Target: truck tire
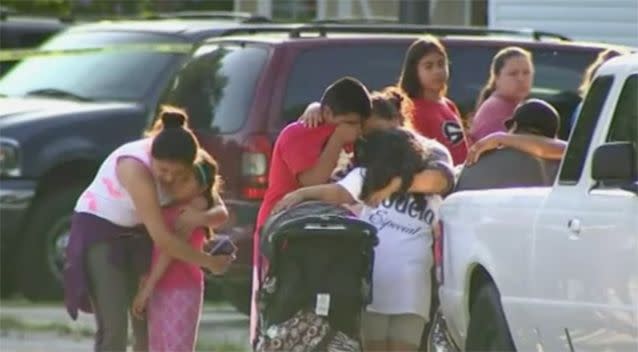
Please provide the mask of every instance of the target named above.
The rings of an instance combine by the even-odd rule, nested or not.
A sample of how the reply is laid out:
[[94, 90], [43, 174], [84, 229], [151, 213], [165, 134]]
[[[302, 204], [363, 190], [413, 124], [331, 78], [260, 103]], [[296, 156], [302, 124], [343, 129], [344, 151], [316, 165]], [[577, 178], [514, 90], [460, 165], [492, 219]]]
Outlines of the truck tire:
[[17, 280], [19, 288], [26, 298], [33, 301], [54, 300], [59, 299], [63, 296], [62, 271], [64, 264], [64, 253], [70, 228], [70, 220], [76, 201], [84, 188], [75, 186], [58, 191], [54, 191], [39, 198], [29, 216], [19, 262], [21, 271]]
[[472, 305], [466, 343], [466, 351], [515, 351], [516, 349], [510, 334], [507, 322], [501, 306], [500, 296], [496, 288], [493, 284], [484, 284], [480, 288]]

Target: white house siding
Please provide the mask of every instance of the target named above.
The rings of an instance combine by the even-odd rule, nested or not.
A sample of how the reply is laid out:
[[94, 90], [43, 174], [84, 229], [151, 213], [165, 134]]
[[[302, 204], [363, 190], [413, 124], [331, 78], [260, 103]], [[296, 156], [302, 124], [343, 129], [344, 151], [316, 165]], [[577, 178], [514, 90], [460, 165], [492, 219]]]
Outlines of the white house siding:
[[596, 41], [638, 47], [638, 0], [489, 0], [488, 7], [488, 22], [491, 27], [499, 27], [530, 28], [562, 34], [576, 40]]

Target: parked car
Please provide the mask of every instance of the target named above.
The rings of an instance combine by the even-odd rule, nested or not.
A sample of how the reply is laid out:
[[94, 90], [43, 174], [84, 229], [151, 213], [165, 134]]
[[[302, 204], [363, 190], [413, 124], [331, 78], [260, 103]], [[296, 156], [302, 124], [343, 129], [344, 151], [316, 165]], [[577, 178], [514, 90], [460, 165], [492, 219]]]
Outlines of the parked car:
[[[213, 15], [209, 18], [175, 14], [175, 19], [164, 16], [156, 20], [108, 21], [74, 26], [54, 37], [39, 49], [52, 55], [27, 58], [0, 80], [0, 177], [0, 234], [2, 291], [10, 294], [14, 281], [29, 299], [46, 299], [59, 297], [62, 292], [60, 282], [69, 225], [69, 216], [77, 197], [93, 176], [102, 160], [117, 146], [140, 137], [151, 120], [162, 93], [197, 45], [206, 39], [255, 21], [252, 17], [233, 17]], [[138, 46], [161, 45], [154, 48]], [[125, 48], [137, 45], [136, 50]]]
[[583, 71], [606, 46], [574, 43], [541, 33], [446, 27], [386, 25], [335, 25], [271, 26], [267, 35], [253, 34], [226, 36], [209, 40], [199, 47], [177, 76], [164, 102], [187, 108], [200, 141], [220, 162], [222, 175], [225, 179], [224, 196], [232, 217], [225, 231], [239, 244], [239, 258], [229, 272], [221, 281], [228, 298], [241, 312], [248, 312], [250, 292], [252, 235], [259, 205], [268, 185], [267, 178], [273, 142], [284, 126], [297, 119], [309, 102], [318, 100], [326, 86], [338, 78], [347, 75], [359, 78], [372, 90], [396, 83], [407, 47], [424, 32], [440, 35], [449, 52], [451, 64], [450, 95], [466, 113], [470, 110], [481, 87], [487, 77], [492, 56], [504, 46], [518, 45], [533, 51], [536, 67], [534, 94], [560, 105], [565, 117], [572, 113], [571, 109], [565, 109], [564, 97], [575, 94]]
[[611, 59], [601, 67], [584, 101], [584, 105], [570, 139], [557, 179], [552, 187], [459, 192], [446, 199], [440, 212], [443, 232], [442, 260], [438, 263], [442, 281], [439, 293], [441, 305], [451, 337], [463, 350], [474, 351], [538, 350], [553, 351], [638, 351], [638, 201], [638, 54]]
[[[19, 14], [6, 8], [0, 8], [0, 46], [3, 50], [33, 48], [37, 47], [48, 39], [68, 26], [68, 21], [62, 20], [57, 18], [31, 17]], [[5, 61], [0, 63], [0, 77], [6, 73], [18, 61]]]

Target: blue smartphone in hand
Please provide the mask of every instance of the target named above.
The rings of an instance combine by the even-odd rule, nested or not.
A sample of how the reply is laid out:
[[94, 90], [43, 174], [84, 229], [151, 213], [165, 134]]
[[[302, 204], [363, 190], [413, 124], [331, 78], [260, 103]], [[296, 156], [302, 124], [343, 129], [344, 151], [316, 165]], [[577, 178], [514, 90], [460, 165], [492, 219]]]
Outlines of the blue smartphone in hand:
[[211, 241], [210, 248], [207, 252], [211, 255], [231, 255], [235, 253], [236, 247], [227, 235], [216, 235], [214, 239]]

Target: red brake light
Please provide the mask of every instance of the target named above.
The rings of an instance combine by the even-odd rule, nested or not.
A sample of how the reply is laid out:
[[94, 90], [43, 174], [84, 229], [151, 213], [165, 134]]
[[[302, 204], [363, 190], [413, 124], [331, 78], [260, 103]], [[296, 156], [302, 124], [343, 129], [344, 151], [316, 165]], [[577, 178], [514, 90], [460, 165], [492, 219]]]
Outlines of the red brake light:
[[252, 200], [259, 200], [264, 198], [267, 187], [269, 165], [271, 154], [271, 141], [265, 136], [252, 136], [245, 142], [241, 158], [241, 193], [244, 198]]

